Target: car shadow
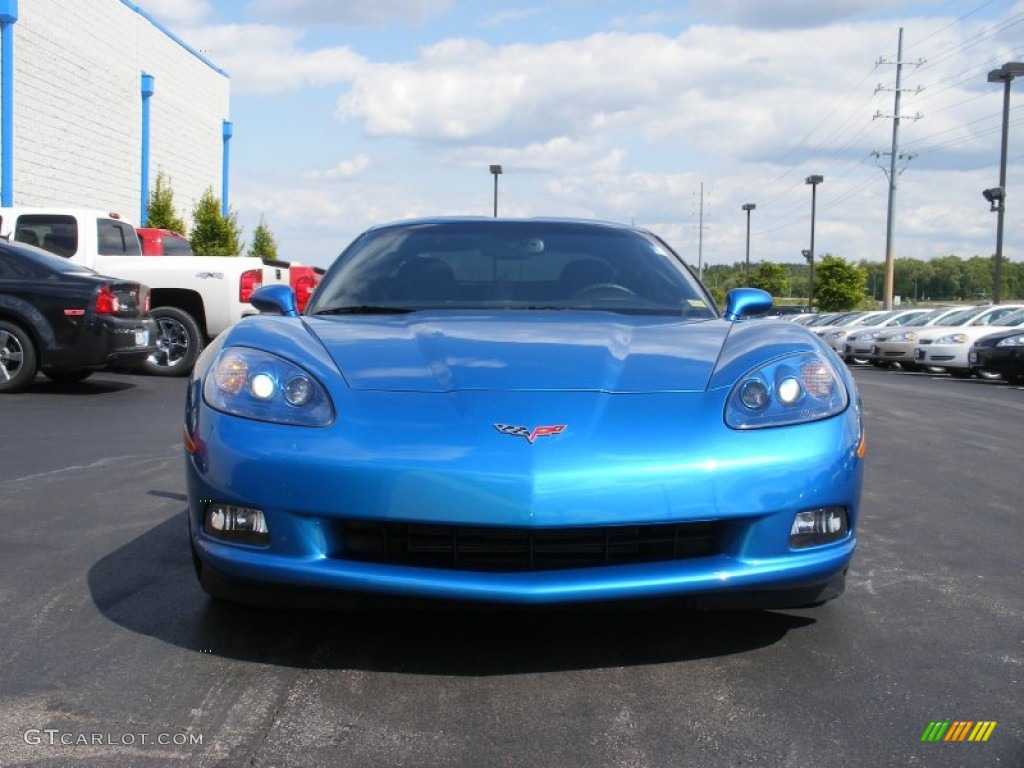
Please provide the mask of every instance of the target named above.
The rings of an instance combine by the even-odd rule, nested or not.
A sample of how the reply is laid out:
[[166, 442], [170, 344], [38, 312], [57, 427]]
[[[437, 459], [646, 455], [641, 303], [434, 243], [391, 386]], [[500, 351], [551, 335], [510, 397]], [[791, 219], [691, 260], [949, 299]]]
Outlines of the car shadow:
[[33, 381], [24, 391], [24, 394], [47, 395], [103, 395], [136, 388], [136, 384], [121, 378], [105, 378], [98, 373], [83, 381], [70, 383], [53, 381], [40, 374]]
[[181, 648], [237, 660], [299, 668], [347, 669], [455, 676], [486, 676], [643, 665], [711, 658], [746, 652], [779, 642], [788, 632], [815, 624], [815, 619], [784, 612], [760, 611], [708, 612], [670, 608], [504, 609], [314, 610], [271, 609], [210, 601], [197, 584], [191, 563], [184, 511], [95, 562], [88, 572], [88, 584], [93, 602], [103, 616], [126, 629]]

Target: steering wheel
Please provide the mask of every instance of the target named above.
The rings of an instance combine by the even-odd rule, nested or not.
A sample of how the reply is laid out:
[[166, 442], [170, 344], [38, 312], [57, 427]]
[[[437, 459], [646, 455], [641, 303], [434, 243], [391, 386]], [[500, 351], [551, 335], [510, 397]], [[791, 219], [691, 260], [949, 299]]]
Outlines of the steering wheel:
[[588, 297], [589, 295], [603, 292], [610, 293], [618, 293], [630, 297], [636, 296], [635, 292], [627, 287], [615, 283], [608, 282], [604, 283], [600, 283], [588, 286], [578, 291], [573, 295], [572, 299]]

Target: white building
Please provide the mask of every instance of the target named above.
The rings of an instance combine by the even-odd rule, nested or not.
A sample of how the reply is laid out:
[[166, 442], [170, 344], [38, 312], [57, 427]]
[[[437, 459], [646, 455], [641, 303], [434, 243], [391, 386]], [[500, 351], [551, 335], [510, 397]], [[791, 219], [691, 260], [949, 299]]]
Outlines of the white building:
[[0, 0], [0, 204], [28, 206], [80, 206], [115, 211], [142, 224], [149, 192], [159, 170], [169, 176], [179, 214], [188, 222], [194, 203], [210, 186], [228, 209], [229, 144], [232, 126], [229, 120], [230, 81], [227, 74], [132, 3], [122, 0]]

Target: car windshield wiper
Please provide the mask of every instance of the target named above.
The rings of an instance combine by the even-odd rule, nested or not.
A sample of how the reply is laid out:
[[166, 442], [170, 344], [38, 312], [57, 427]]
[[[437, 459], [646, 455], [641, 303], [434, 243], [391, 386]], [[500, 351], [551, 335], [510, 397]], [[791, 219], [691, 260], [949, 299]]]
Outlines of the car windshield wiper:
[[368, 314], [401, 314], [410, 313], [416, 310], [400, 307], [377, 305], [352, 305], [346, 306], [333, 307], [315, 311], [314, 315]]

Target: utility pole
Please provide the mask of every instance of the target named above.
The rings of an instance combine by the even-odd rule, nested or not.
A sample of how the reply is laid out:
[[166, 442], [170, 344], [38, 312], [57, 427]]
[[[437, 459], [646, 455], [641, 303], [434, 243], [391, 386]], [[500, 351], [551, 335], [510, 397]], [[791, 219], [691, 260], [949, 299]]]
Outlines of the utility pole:
[[[883, 308], [888, 310], [893, 308], [894, 272], [893, 235], [894, 231], [894, 214], [897, 172], [896, 165], [899, 154], [899, 129], [901, 118], [902, 68], [905, 63], [902, 59], [903, 45], [903, 28], [899, 28], [897, 57], [895, 62], [887, 62], [880, 58], [876, 65], [895, 63], [896, 69], [894, 96], [894, 115], [886, 116], [877, 111], [873, 118], [891, 117], [893, 121], [892, 141], [890, 154], [890, 166], [887, 174], [889, 183], [886, 234], [886, 253]], [[879, 85], [875, 93], [887, 89]], [[922, 116], [918, 114], [910, 118], [916, 120]], [[919, 60], [914, 66], [920, 66], [924, 60]], [[876, 152], [874, 156], [879, 157], [882, 153]], [[920, 86], [914, 92], [920, 92]]]
[[701, 181], [700, 192], [699, 215], [698, 250], [698, 278], [703, 282], [702, 248], [703, 230], [704, 198], [704, 183]]

